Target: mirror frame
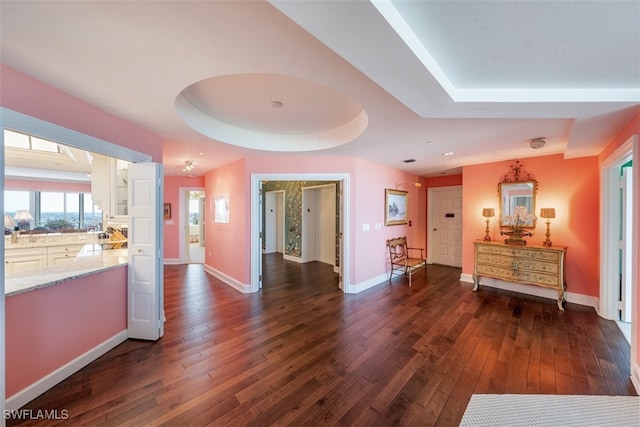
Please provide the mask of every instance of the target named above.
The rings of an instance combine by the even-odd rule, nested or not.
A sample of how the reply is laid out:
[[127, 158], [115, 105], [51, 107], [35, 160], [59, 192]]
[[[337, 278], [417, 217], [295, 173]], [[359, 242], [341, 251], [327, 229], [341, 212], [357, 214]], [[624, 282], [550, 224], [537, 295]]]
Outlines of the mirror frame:
[[[528, 212], [535, 215], [536, 209], [536, 199], [538, 188], [538, 184], [536, 180], [532, 178], [529, 173], [524, 172], [522, 165], [517, 161], [511, 166], [511, 170], [505, 175], [503, 180], [499, 182], [497, 187], [499, 202], [499, 227], [507, 227], [510, 225], [504, 224], [503, 219], [506, 215], [511, 215], [510, 206], [506, 207], [503, 205], [505, 190], [506, 187], [511, 186], [520, 186], [523, 184], [531, 185], [531, 211]], [[531, 229], [536, 227], [537, 215], [536, 217], [531, 225], [522, 226], [522, 228]]]

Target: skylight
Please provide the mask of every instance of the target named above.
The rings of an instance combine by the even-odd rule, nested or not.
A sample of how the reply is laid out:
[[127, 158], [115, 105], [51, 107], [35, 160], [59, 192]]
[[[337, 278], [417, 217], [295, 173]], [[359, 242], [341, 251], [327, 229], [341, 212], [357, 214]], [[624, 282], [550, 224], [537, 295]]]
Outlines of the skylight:
[[4, 131], [4, 139], [5, 147], [9, 147], [35, 151], [55, 153], [61, 153], [57, 143], [10, 130], [6, 129]]

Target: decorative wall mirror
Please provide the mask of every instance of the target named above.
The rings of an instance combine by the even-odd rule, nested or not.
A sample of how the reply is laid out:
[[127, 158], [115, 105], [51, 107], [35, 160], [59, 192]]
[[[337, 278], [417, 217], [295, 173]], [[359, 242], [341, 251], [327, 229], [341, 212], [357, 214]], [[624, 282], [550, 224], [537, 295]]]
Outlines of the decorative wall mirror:
[[505, 175], [504, 180], [498, 184], [498, 191], [500, 207], [500, 226], [506, 226], [521, 228], [534, 228], [536, 225], [535, 211], [536, 207], [537, 181], [532, 178], [529, 173], [524, 172], [523, 168], [517, 160], [514, 165], [511, 165], [511, 171]]

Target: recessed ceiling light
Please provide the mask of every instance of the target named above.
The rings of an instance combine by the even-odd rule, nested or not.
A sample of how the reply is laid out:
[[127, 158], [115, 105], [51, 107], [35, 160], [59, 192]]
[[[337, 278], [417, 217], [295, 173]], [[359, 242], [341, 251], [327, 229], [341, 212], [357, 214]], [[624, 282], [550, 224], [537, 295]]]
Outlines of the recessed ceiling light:
[[441, 154], [444, 156], [450, 156], [454, 155], [454, 152], [450, 151], [451, 152], [445, 152]]
[[283, 107], [283, 103], [279, 101], [272, 101], [271, 104], [272, 107], [275, 108], [279, 108]]
[[412, 158], [410, 159], [403, 160], [403, 162], [408, 163], [412, 163], [416, 161], [416, 160]]

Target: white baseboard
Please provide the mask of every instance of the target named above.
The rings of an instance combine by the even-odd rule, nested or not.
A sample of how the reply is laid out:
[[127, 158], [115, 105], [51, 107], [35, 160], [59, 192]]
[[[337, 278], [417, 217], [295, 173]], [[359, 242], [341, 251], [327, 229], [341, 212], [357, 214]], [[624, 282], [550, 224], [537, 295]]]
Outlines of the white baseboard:
[[17, 410], [29, 402], [53, 387], [123, 342], [127, 340], [127, 330], [123, 330], [117, 334], [93, 348], [32, 384], [8, 398], [5, 403], [6, 410]]
[[163, 262], [166, 265], [177, 265], [181, 264], [180, 260], [177, 258], [165, 258]]
[[251, 288], [250, 284], [244, 284], [206, 264], [204, 264], [204, 270], [215, 277], [231, 287], [243, 293], [251, 293]]
[[303, 259], [300, 257], [293, 256], [291, 255], [283, 254], [283, 259], [296, 262], [299, 263], [303, 263]]
[[356, 284], [347, 285], [345, 289], [345, 293], [351, 293], [353, 294], [358, 293], [373, 287], [384, 283], [388, 283], [388, 275], [384, 274], [372, 278], [360, 283]]
[[[557, 300], [558, 294], [556, 290], [536, 286], [503, 281], [491, 278], [481, 277], [480, 282], [480, 288], [484, 286], [505, 290], [517, 292], [529, 295]], [[599, 300], [595, 297], [569, 292], [565, 292], [565, 301], [576, 304], [591, 307], [597, 310]], [[462, 273], [459, 281], [473, 283], [473, 275]]]

